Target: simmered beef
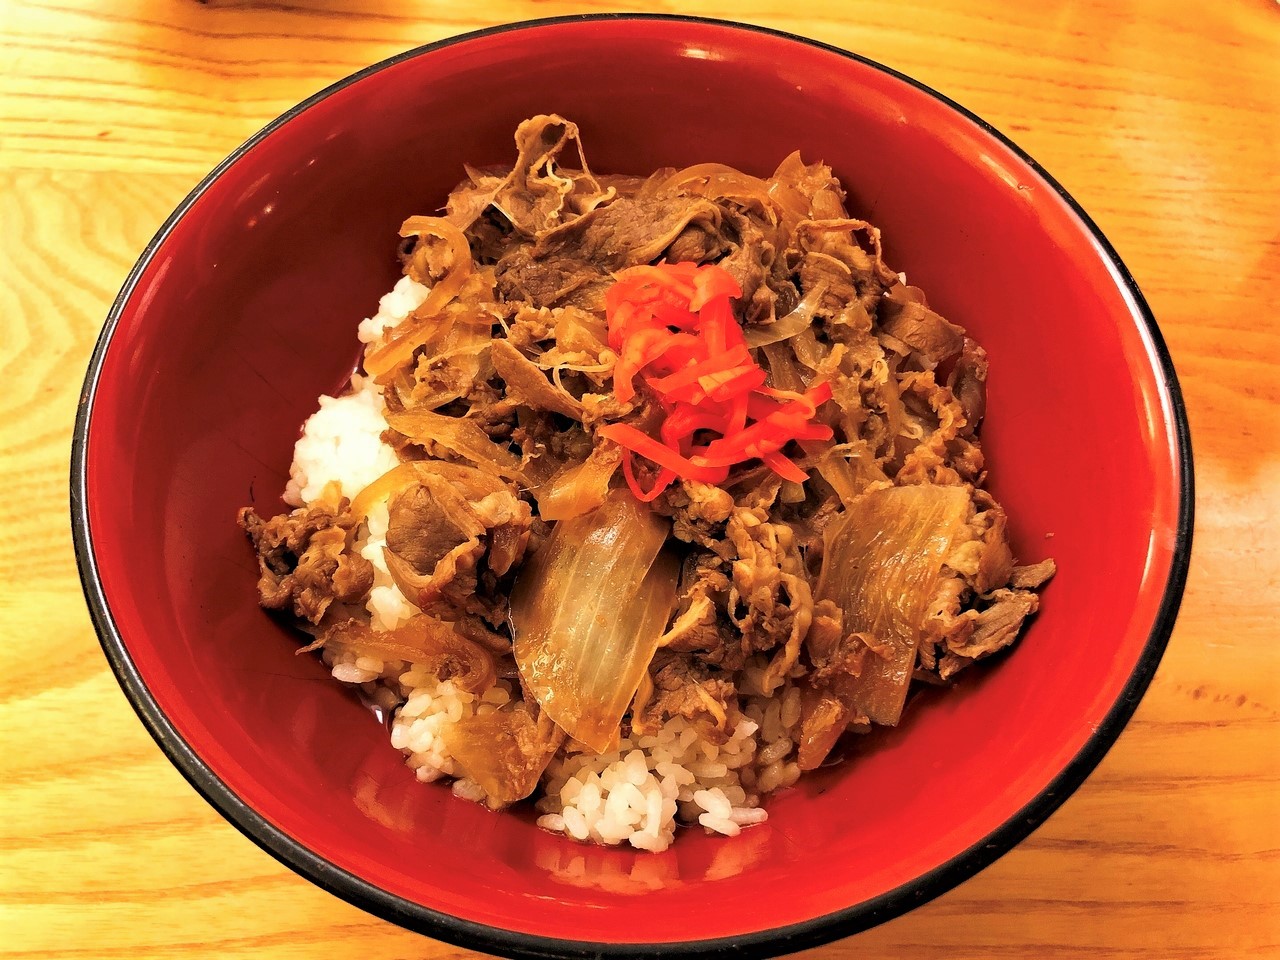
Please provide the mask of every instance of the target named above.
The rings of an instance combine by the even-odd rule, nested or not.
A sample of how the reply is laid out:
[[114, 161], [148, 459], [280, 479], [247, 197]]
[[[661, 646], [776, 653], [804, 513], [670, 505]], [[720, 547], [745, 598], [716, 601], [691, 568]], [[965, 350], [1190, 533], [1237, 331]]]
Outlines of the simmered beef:
[[441, 476], [421, 476], [420, 482], [391, 498], [385, 550], [388, 567], [402, 592], [420, 609], [442, 598], [456, 602], [461, 610], [477, 612], [469, 601], [476, 595], [478, 563], [487, 555], [489, 570], [501, 577], [520, 559], [528, 542], [531, 520], [530, 507], [507, 488], [491, 492], [469, 490]]
[[712, 742], [723, 742], [732, 730], [731, 720], [736, 719], [737, 710], [734, 701], [735, 688], [729, 675], [709, 667], [699, 665], [682, 657], [670, 657], [663, 664], [655, 663], [651, 681], [653, 689], [651, 699], [632, 717], [632, 729], [641, 731], [654, 728], [665, 719], [678, 716], [697, 724], [702, 735]]
[[878, 317], [881, 331], [906, 345], [927, 369], [932, 369], [945, 360], [960, 354], [965, 340], [963, 330], [929, 309], [923, 302], [907, 298], [903, 293], [907, 288], [900, 285], [888, 291], [879, 304]]
[[619, 199], [543, 232], [532, 246], [515, 246], [497, 262], [498, 289], [508, 300], [523, 300], [539, 308], [569, 304], [591, 310], [601, 309], [612, 271], [657, 259], [672, 244], [690, 232], [714, 236], [719, 231], [720, 209], [708, 201], [685, 198]]
[[258, 555], [260, 573], [258, 589], [261, 606], [270, 609], [289, 610], [302, 619], [318, 625], [332, 603], [353, 601], [363, 596], [373, 584], [373, 570], [371, 564], [351, 549], [352, 533], [357, 521], [349, 512], [349, 503], [344, 499], [336, 510], [323, 503], [264, 520], [251, 507], [239, 512], [239, 521]]

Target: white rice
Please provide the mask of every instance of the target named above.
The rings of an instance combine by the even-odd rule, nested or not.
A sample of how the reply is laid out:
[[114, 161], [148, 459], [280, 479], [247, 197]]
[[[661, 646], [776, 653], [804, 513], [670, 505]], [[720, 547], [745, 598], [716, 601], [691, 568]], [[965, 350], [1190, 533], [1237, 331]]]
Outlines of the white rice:
[[363, 321], [359, 325], [357, 335], [360, 341], [365, 344], [372, 343], [389, 330], [393, 329], [425, 300], [429, 291], [428, 287], [418, 283], [409, 277], [404, 275], [391, 291], [381, 298], [378, 311], [374, 316]]
[[[465, 778], [465, 773], [450, 754], [445, 743], [445, 730], [467, 718], [491, 712], [510, 701], [513, 689], [508, 681], [500, 680], [479, 696], [457, 688], [451, 680], [440, 681], [430, 670], [399, 660], [386, 661], [348, 651], [336, 653], [325, 649], [321, 654], [335, 679], [359, 687], [364, 699], [382, 715], [391, 717], [391, 744], [405, 754], [407, 764], [421, 782], [431, 782], [445, 776]], [[476, 787], [473, 781], [458, 780], [454, 792], [465, 796]], [[483, 792], [467, 797], [483, 801]]]
[[450, 680], [440, 681], [431, 673], [411, 665], [398, 679], [403, 703], [395, 713], [391, 730], [391, 744], [406, 754], [406, 762], [420, 781], [431, 782], [443, 776], [458, 777], [455, 792], [470, 799], [483, 800], [483, 792], [476, 793], [474, 781], [465, 780], [465, 772], [449, 753], [444, 736], [446, 730], [466, 718], [491, 712], [511, 700], [511, 687], [506, 681], [499, 681], [479, 697], [458, 688]]
[[393, 449], [380, 439], [386, 427], [381, 389], [370, 379], [354, 377], [352, 391], [339, 397], [320, 396], [319, 410], [305, 422], [302, 435], [296, 444], [289, 482], [284, 493], [284, 500], [294, 506], [312, 503], [324, 497], [335, 500], [344, 496], [352, 499], [366, 486], [397, 465], [399, 461]]
[[392, 579], [387, 566], [384, 552], [388, 522], [388, 511], [386, 501], [382, 500], [375, 503], [369, 510], [365, 524], [355, 544], [361, 555], [371, 563], [374, 569], [374, 583], [365, 606], [371, 616], [374, 629], [381, 631], [394, 629], [421, 611], [406, 598]]
[[[717, 745], [703, 738], [696, 727], [680, 717], [671, 718], [655, 733], [622, 738], [616, 751], [596, 756], [575, 743], [552, 763], [544, 778], [545, 795], [538, 803], [540, 826], [578, 839], [607, 844], [629, 843], [642, 850], [662, 851], [673, 842], [677, 820], [699, 824], [709, 832], [735, 837], [742, 827], [766, 821], [767, 813], [761, 807], [757, 755], [762, 745], [779, 756], [775, 787], [796, 782], [799, 768], [781, 758], [791, 749], [790, 730], [778, 727], [773, 741], [762, 741], [760, 724], [749, 717], [740, 720], [726, 743]], [[763, 717], [763, 706], [755, 711]], [[774, 747], [785, 743], [785, 751]]]
[[[706, 832], [728, 836], [768, 819], [760, 804], [763, 795], [794, 784], [800, 775], [794, 750], [799, 721], [799, 691], [788, 683], [767, 697], [760, 687], [767, 663], [762, 657], [742, 671], [741, 682], [745, 714], [724, 744], [712, 744], [682, 717], [671, 718], [653, 733], [622, 738], [616, 750], [599, 756], [572, 742], [552, 762], [543, 778], [544, 795], [537, 803], [540, 827], [583, 841], [661, 852], [673, 842], [678, 823], [700, 825]], [[445, 744], [447, 729], [467, 718], [500, 708], [518, 692], [515, 685], [502, 679], [478, 697], [412, 663], [324, 650], [323, 657], [335, 679], [358, 686], [365, 700], [391, 719], [391, 741], [421, 782], [453, 777], [453, 794], [472, 801], [484, 801], [484, 793], [450, 754]], [[295, 506], [355, 495], [399, 462], [394, 450], [380, 439], [385, 426], [381, 389], [371, 380], [356, 376], [351, 391], [340, 397], [320, 397], [318, 412], [309, 418], [297, 443], [285, 500]], [[356, 548], [375, 568], [375, 581], [366, 604], [375, 630], [388, 631], [420, 612], [400, 591], [388, 573], [384, 553], [388, 519], [385, 500], [372, 506], [357, 535]], [[425, 299], [427, 288], [405, 277], [380, 301], [378, 313], [360, 324], [359, 339], [368, 344], [403, 320]]]

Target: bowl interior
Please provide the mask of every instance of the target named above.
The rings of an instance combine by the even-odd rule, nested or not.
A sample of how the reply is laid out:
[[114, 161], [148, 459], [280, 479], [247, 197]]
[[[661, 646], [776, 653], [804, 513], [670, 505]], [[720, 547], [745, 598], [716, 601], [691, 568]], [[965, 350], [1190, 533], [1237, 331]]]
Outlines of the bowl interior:
[[[999, 140], [922, 90], [859, 61], [777, 36], [688, 21], [600, 21], [546, 25], [462, 41], [363, 76], [275, 128], [217, 176], [157, 245], [123, 308], [102, 364], [87, 437], [87, 507], [94, 556], [111, 613], [143, 684], [196, 756], [247, 805], [312, 853], [412, 904], [519, 933], [588, 941], [667, 942], [750, 935], [863, 904], [941, 867], [1005, 824], [1068, 766], [1108, 713], [1144, 652], [1174, 555], [1179, 485], [1172, 409], [1136, 306], [1101, 250], [1057, 193]], [[848, 190], [850, 210], [883, 228], [889, 262], [926, 290], [934, 307], [979, 339], [991, 356], [989, 409], [983, 435], [994, 491], [1008, 509], [1019, 560], [1058, 559], [1039, 617], [1013, 654], [968, 672], [953, 691], [915, 703], [900, 728], [864, 739], [841, 766], [822, 770], [771, 803], [769, 823], [727, 840], [689, 831], [663, 856], [590, 848], [537, 831], [529, 814], [496, 815], [415, 781], [370, 714], [255, 605], [255, 561], [233, 519], [241, 505], [276, 512], [300, 422], [347, 377], [356, 355], [355, 327], [397, 278], [396, 229], [406, 215], [436, 211], [464, 165], [510, 161], [517, 122], [553, 110], [579, 122], [593, 170], [632, 173], [715, 160], [765, 175], [791, 151], [832, 164]]]

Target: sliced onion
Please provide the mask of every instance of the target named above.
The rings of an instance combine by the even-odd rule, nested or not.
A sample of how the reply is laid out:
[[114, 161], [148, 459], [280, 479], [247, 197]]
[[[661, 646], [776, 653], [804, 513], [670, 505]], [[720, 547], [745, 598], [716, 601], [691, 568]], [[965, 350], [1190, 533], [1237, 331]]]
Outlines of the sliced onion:
[[797, 740], [797, 761], [801, 771], [810, 771], [819, 768], [856, 712], [850, 687], [854, 680], [846, 674], [834, 677], [830, 686], [816, 687], [806, 682], [801, 682], [801, 715], [799, 733]]
[[860, 488], [849, 462], [846, 458], [835, 452], [831, 441], [806, 441], [800, 445], [807, 454], [814, 458], [816, 468], [821, 476], [832, 488], [843, 503], [848, 504], [855, 498]]
[[365, 487], [352, 501], [350, 510], [357, 519], [364, 519], [375, 504], [417, 483], [421, 483], [427, 476], [439, 476], [455, 484], [469, 501], [477, 501], [490, 494], [503, 492], [507, 487], [503, 481], [474, 467], [433, 459], [403, 462]]
[[475, 715], [445, 727], [442, 734], [446, 748], [470, 778], [477, 782], [492, 805], [501, 806], [523, 799], [534, 791], [543, 772], [564, 738], [564, 734], [544, 715], [536, 718], [523, 702], [518, 702], [512, 706], [481, 715]]
[[776, 388], [798, 392], [807, 390], [807, 384], [802, 377], [791, 350], [785, 345], [775, 343], [762, 346], [762, 351], [768, 361], [771, 385]]
[[457, 417], [451, 417], [429, 411], [417, 410], [395, 412], [387, 410], [386, 419], [391, 428], [418, 442], [431, 442], [471, 461], [484, 472], [507, 479], [525, 482], [526, 478], [520, 468], [520, 458], [507, 447], [495, 443], [475, 421]]
[[610, 482], [621, 461], [620, 451], [616, 444], [604, 440], [596, 446], [589, 457], [580, 464], [569, 466], [558, 473], [547, 483], [534, 491], [538, 504], [539, 515], [545, 520], [558, 521], [580, 516], [599, 507], [608, 495]]
[[764, 210], [771, 210], [774, 204], [769, 183], [724, 164], [716, 163], [702, 163], [679, 170], [666, 179], [658, 189], [658, 193], [673, 192], [677, 191], [699, 195], [711, 199], [727, 197], [737, 200], [756, 200]]
[[521, 569], [511, 600], [514, 653], [524, 686], [552, 719], [574, 739], [601, 753], [617, 741], [620, 723], [651, 660], [674, 607], [679, 565], [671, 555], [660, 552], [668, 534], [668, 522], [637, 503], [626, 490], [613, 490], [600, 507], [584, 515], [559, 522], [544, 545]]
[[323, 647], [340, 650], [347, 649], [385, 659], [399, 659], [423, 666], [435, 672], [440, 679], [450, 679], [461, 689], [471, 693], [480, 693], [492, 686], [496, 678], [494, 662], [489, 652], [455, 630], [452, 624], [426, 615], [416, 615], [396, 628], [386, 631], [375, 631], [367, 621], [350, 620], [337, 623], [325, 630], [316, 642], [298, 651], [303, 652]]
[[799, 151], [794, 151], [779, 164], [769, 181], [771, 195], [780, 208], [784, 211], [789, 230], [793, 230], [795, 225], [810, 216], [812, 212], [810, 200], [798, 186], [799, 182], [809, 175], [809, 168], [803, 163]]
[[581, 420], [584, 416], [582, 405], [577, 399], [559, 387], [550, 382], [535, 363], [524, 356], [509, 340], [501, 338], [491, 341], [490, 354], [495, 370], [507, 385], [506, 399], [528, 406], [532, 409], [556, 412], [573, 419]]
[[[395, 378], [396, 391], [406, 409], [432, 410], [469, 394], [486, 364], [492, 335], [493, 317], [479, 302], [466, 305], [452, 305], [438, 319], [440, 327], [421, 340], [420, 346], [425, 348], [414, 370], [427, 370], [448, 385], [426, 396], [420, 391], [417, 376], [409, 375]], [[473, 292], [464, 288], [463, 296], [484, 296], [478, 284]], [[392, 380], [393, 373], [380, 378], [380, 382]], [[407, 373], [409, 368], [406, 364], [399, 369]]]
[[414, 312], [411, 318], [398, 326], [393, 332], [390, 340], [366, 355], [364, 362], [366, 372], [375, 377], [379, 377], [408, 360], [423, 341], [423, 333], [435, 323], [437, 315], [458, 295], [472, 271], [473, 262], [469, 243], [461, 230], [443, 218], [411, 217], [401, 227], [400, 236], [437, 237], [445, 242], [451, 254], [451, 260], [443, 276], [438, 279], [421, 277], [415, 278], [420, 282], [430, 283], [430, 289], [426, 299]]
[[871, 484], [887, 482], [888, 478], [870, 452], [865, 441], [859, 440], [833, 446], [829, 441], [801, 441], [800, 446], [813, 461], [820, 475], [833, 489], [844, 503], [850, 503]]
[[860, 497], [826, 528], [824, 557], [816, 597], [833, 601], [843, 610], [845, 631], [866, 634], [888, 649], [888, 657], [868, 657], [859, 676], [847, 687], [847, 704], [876, 723], [894, 725], [899, 720], [915, 662], [918, 644], [927, 606], [936, 591], [942, 566], [958, 535], [964, 530], [970, 506], [970, 495], [965, 487], [924, 485], [877, 489]]
[[605, 350], [608, 338], [607, 325], [602, 319], [583, 310], [565, 308], [557, 317], [555, 324], [555, 344], [562, 349], [572, 351], [582, 351], [598, 356]]
[[811, 329], [813, 315], [828, 287], [825, 283], [819, 283], [805, 295], [792, 311], [770, 324], [761, 326], [757, 325], [748, 326], [743, 332], [748, 347], [754, 348], [771, 344], [794, 337]]
[[878, 386], [877, 392], [885, 414], [888, 442], [887, 452], [892, 454], [896, 440], [904, 431], [906, 412], [901, 393], [901, 383], [896, 372], [896, 361], [886, 360], [887, 373]]
[[805, 367], [817, 371], [822, 368], [823, 362], [832, 353], [831, 348], [819, 343], [811, 328], [800, 332], [794, 337], [790, 343], [791, 348], [798, 362]]

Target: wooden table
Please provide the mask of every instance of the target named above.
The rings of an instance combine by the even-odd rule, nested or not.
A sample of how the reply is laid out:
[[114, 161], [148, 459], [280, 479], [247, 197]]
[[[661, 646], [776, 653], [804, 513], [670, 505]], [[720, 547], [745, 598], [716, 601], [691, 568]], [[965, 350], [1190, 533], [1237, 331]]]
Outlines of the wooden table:
[[[980, 0], [815, 0], [807, 4], [692, 1], [681, 12], [737, 17], [817, 38], [879, 59], [958, 99], [1016, 139], [1071, 191], [1111, 238], [1151, 301], [1182, 379], [1194, 436], [1198, 489], [1195, 556], [1178, 626], [1153, 686], [1121, 740], [1079, 793], [1021, 846], [975, 878], [920, 910], [813, 954], [834, 957], [1280, 957], [1280, 649], [1275, 622], [1280, 593], [1280, 81], [1280, 8], [1271, 1], [1051, 0], [992, 14]], [[90, 348], [125, 272], [165, 216], [208, 169], [271, 117], [354, 69], [421, 43], [498, 22], [591, 10], [592, 3], [492, 1], [481, 15], [446, 3], [226, 2], [9, 2], [0, 3], [0, 552], [0, 606], [10, 663], [0, 684], [0, 954], [18, 957], [441, 957], [467, 954], [369, 917], [290, 873], [224, 822], [176, 773], [140, 726], [105, 665], [81, 599], [69, 538], [66, 481], [72, 420]]]

